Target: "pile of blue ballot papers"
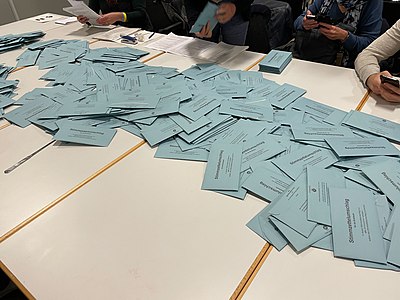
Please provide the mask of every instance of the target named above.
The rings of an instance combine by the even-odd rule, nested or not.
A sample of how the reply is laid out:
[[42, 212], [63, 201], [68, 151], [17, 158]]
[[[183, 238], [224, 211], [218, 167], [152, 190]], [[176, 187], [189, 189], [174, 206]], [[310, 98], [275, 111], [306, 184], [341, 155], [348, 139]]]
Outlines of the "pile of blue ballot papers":
[[284, 51], [276, 50], [271, 50], [267, 55], [259, 64], [259, 71], [264, 72], [279, 74], [283, 71], [290, 62], [292, 58], [292, 54], [293, 53]]
[[[49, 82], [47, 88], [36, 88], [11, 104], [16, 109], [7, 111], [4, 117], [12, 123], [24, 128], [32, 124], [52, 135], [56, 141], [95, 146], [107, 146], [116, 134], [117, 129], [126, 131], [145, 139], [150, 146], [157, 147], [156, 158], [207, 162], [201, 188], [243, 200], [248, 192], [270, 204], [246, 224], [249, 228], [279, 250], [289, 245], [298, 253], [311, 247], [329, 250], [337, 257], [353, 260], [356, 266], [400, 271], [400, 151], [392, 143], [400, 144], [400, 124], [356, 111], [346, 112], [306, 98], [304, 89], [286, 83], [281, 85], [262, 77], [262, 73], [226, 69], [214, 64], [198, 64], [180, 72], [176, 68], [149, 66], [136, 60], [147, 53], [131, 47], [89, 49], [88, 42], [53, 40], [32, 44], [20, 58], [22, 65], [36, 65], [49, 71], [40, 78]], [[14, 86], [14, 82], [6, 82], [3, 89]]]
[[26, 44], [30, 43], [37, 40], [43, 36], [45, 35], [45, 33], [41, 31], [34, 31], [36, 32], [31, 32], [19, 34], [9, 34], [2, 36], [0, 36], [0, 53], [10, 51], [21, 47]]

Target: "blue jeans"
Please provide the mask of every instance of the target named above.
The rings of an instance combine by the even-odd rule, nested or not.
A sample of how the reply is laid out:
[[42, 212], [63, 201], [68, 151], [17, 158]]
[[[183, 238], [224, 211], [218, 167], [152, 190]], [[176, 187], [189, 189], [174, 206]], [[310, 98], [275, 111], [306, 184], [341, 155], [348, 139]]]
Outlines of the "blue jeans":
[[246, 40], [247, 33], [249, 22], [243, 20], [242, 16], [236, 14], [230, 21], [224, 24], [219, 24], [214, 28], [212, 36], [210, 41], [217, 42], [222, 41], [228, 44], [237, 45], [244, 45]]

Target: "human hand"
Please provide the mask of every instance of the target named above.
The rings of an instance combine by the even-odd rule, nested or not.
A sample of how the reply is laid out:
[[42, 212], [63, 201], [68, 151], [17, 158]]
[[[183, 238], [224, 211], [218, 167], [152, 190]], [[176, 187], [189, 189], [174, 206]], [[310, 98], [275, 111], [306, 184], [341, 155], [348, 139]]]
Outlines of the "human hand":
[[349, 32], [337, 26], [321, 22], [319, 24], [320, 26], [319, 31], [330, 40], [336, 40], [345, 41], [347, 38], [349, 34]]
[[114, 23], [119, 21], [123, 21], [124, 18], [123, 13], [119, 12], [113, 12], [101, 16], [101, 17], [97, 19], [97, 22], [101, 25], [109, 25], [114, 24]]
[[212, 34], [212, 30], [210, 29], [210, 25], [209, 20], [205, 26], [204, 25], [200, 32], [194, 34], [198, 37], [201, 38], [211, 38]]
[[234, 3], [228, 2], [222, 2], [218, 7], [218, 9], [215, 16], [218, 22], [222, 24], [224, 24], [230, 21], [234, 16], [236, 12], [236, 6]]
[[85, 24], [90, 20], [86, 17], [81, 15], [77, 17], [77, 19], [80, 23]]
[[319, 26], [318, 22], [312, 19], [307, 19], [306, 16], [312, 14], [310, 10], [307, 10], [306, 15], [303, 19], [303, 28], [306, 30], [310, 30]]
[[387, 71], [383, 71], [372, 75], [368, 77], [366, 84], [371, 90], [374, 93], [381, 96], [384, 99], [389, 102], [398, 103], [400, 103], [400, 88], [398, 88], [388, 83], [382, 83], [379, 75], [383, 75], [391, 77], [393, 76]]

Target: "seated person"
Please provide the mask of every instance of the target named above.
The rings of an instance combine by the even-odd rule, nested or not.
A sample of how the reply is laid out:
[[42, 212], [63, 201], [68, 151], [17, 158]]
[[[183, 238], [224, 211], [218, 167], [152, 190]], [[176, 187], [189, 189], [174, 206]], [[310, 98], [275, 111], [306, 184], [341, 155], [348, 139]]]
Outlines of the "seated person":
[[[216, 27], [211, 31], [208, 24], [202, 28], [200, 32], [195, 34], [197, 37], [209, 39], [214, 42], [220, 42], [220, 37], [223, 42], [234, 45], [244, 45], [246, 38], [250, 14], [250, 6], [253, 0], [239, 0], [235, 1], [221, 1], [218, 3], [219, 7], [216, 16], [218, 23]], [[193, 26], [199, 15], [207, 3], [207, 0], [195, 1], [197, 0], [185, 0], [185, 5], [188, 18], [189, 26]]]
[[364, 84], [372, 90], [375, 94], [379, 95], [387, 101], [392, 102], [400, 103], [400, 88], [394, 86], [388, 83], [382, 83], [379, 75], [385, 75], [391, 77], [393, 76], [387, 71], [380, 72], [379, 62], [392, 56], [400, 50], [400, 19], [396, 23], [381, 36], [360, 53], [355, 62], [355, 69], [361, 80]]
[[[320, 33], [330, 40], [335, 40], [342, 43], [344, 49], [344, 53], [341, 65], [348, 67], [354, 67], [354, 61], [359, 53], [380, 35], [382, 20], [383, 0], [315, 0], [313, 4], [309, 6], [308, 10], [297, 18], [294, 23], [295, 30], [319, 30]], [[316, 15], [319, 14], [327, 16], [343, 24], [341, 27], [317, 21], [311, 19], [307, 19], [306, 15]], [[342, 27], [354, 28], [354, 34]]]
[[[97, 21], [100, 25], [109, 25], [113, 24], [120, 25], [128, 27], [135, 27], [139, 28], [148, 29], [150, 24], [148, 18], [145, 7], [146, 7], [146, 0], [89, 0], [89, 7], [94, 11], [98, 13], [101, 11], [102, 15]], [[83, 16], [78, 16], [78, 21], [84, 25], [89, 20]]]

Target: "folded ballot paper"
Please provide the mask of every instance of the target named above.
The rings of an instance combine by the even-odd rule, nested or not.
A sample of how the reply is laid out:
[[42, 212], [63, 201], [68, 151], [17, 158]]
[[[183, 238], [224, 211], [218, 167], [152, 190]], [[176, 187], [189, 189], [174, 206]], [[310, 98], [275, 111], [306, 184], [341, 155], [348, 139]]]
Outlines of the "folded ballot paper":
[[264, 72], [279, 74], [282, 72], [292, 59], [292, 54], [293, 53], [284, 51], [276, 50], [271, 50], [267, 55], [259, 64], [259, 71]]

